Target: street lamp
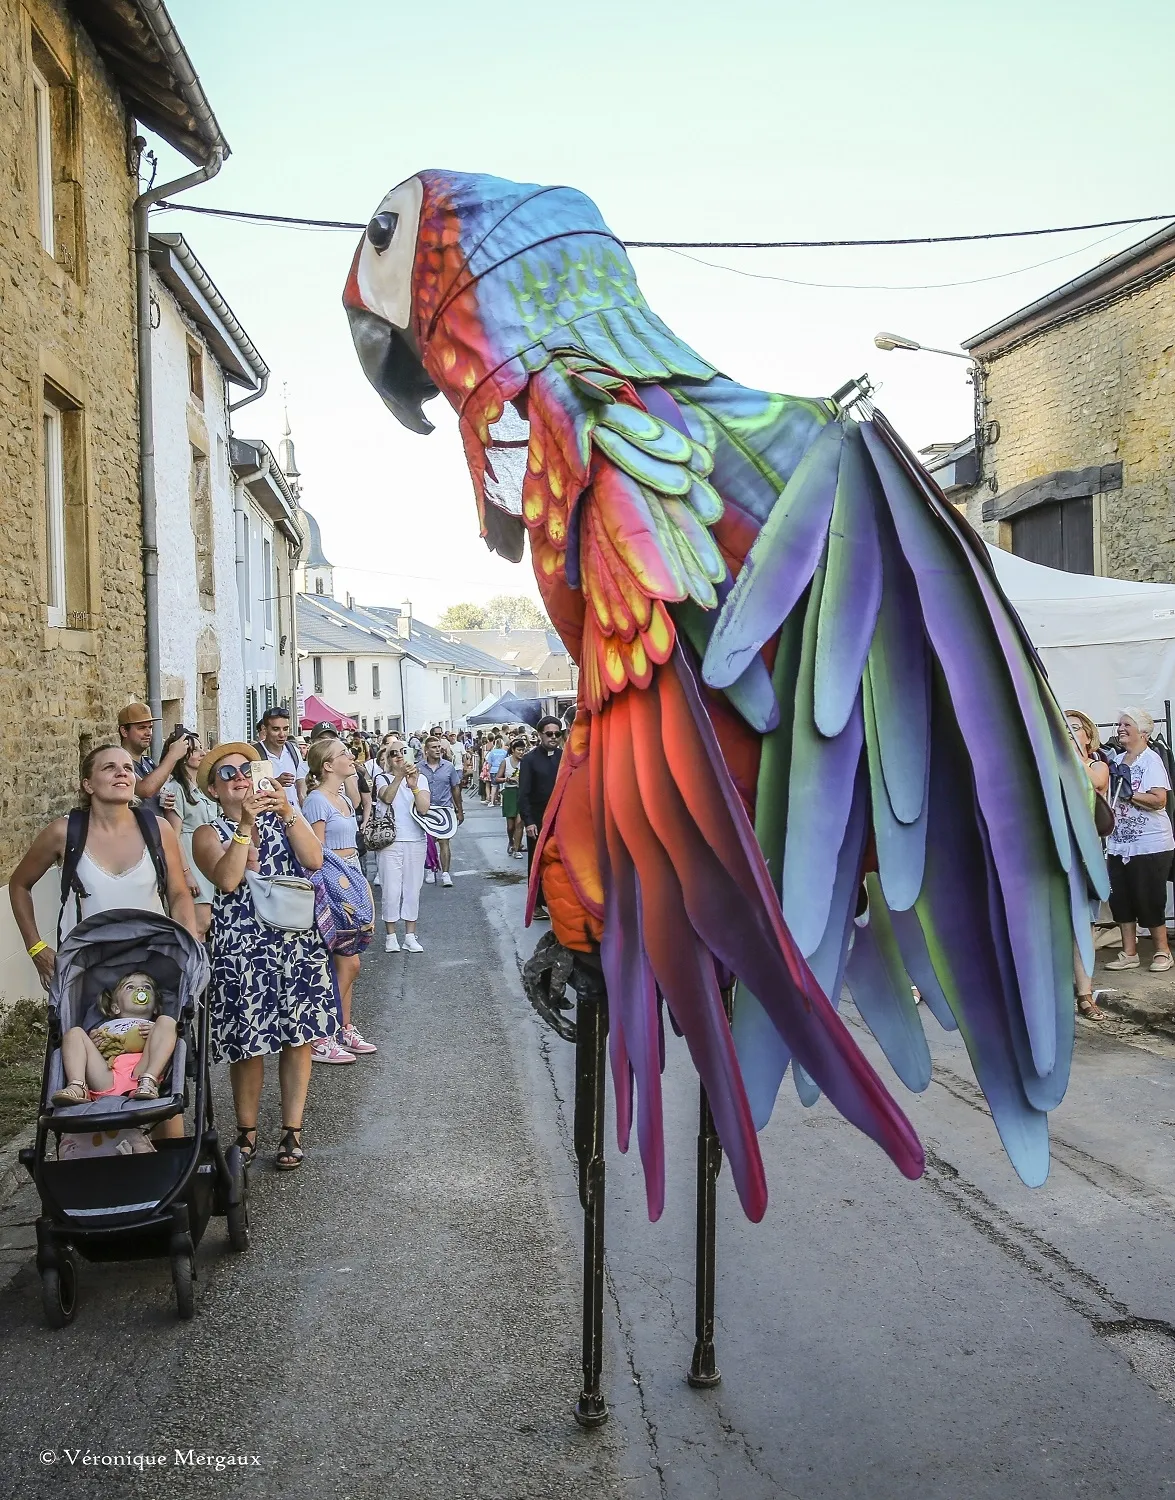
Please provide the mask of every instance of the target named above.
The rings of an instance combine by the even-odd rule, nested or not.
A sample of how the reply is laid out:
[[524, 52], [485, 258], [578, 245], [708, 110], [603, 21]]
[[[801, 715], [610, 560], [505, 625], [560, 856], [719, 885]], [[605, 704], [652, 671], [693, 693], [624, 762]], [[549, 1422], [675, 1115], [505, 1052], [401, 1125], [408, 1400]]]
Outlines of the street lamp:
[[923, 345], [916, 341], [902, 335], [886, 332], [879, 332], [874, 337], [874, 344], [878, 349], [889, 352], [900, 350], [934, 353], [973, 362], [971, 356], [961, 351], [944, 349]]

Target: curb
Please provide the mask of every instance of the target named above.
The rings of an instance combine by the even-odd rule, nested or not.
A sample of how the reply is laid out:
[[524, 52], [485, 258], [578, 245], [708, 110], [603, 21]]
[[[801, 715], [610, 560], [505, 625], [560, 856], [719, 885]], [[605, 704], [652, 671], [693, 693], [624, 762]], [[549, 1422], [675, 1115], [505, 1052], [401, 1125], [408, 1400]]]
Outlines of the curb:
[[5, 1207], [23, 1183], [32, 1181], [27, 1172], [18, 1159], [19, 1150], [34, 1144], [37, 1129], [34, 1124], [18, 1134], [0, 1150], [0, 1208]]
[[1108, 988], [1095, 987], [1094, 994], [1098, 1004], [1122, 1017], [1163, 1035], [1175, 1035], [1175, 1012], [1161, 1011], [1140, 1004], [1124, 991]]

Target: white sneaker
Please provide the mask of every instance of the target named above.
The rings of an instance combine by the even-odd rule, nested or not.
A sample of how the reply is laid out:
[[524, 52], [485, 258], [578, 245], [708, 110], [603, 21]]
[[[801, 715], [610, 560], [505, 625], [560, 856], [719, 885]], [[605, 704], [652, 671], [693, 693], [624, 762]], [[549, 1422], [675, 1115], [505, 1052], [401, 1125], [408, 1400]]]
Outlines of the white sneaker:
[[405, 952], [419, 953], [424, 951], [423, 947], [419, 942], [414, 933], [408, 933], [405, 938], [403, 948]]
[[397, 937], [395, 933], [390, 933], [385, 936], [384, 949], [385, 953], [394, 953], [400, 951], [400, 947]]
[[440, 882], [443, 887], [452, 887], [453, 883], [450, 873], [446, 871], [441, 873]]
[[435, 871], [429, 869], [425, 871], [424, 878], [424, 883], [429, 884], [435, 884]]

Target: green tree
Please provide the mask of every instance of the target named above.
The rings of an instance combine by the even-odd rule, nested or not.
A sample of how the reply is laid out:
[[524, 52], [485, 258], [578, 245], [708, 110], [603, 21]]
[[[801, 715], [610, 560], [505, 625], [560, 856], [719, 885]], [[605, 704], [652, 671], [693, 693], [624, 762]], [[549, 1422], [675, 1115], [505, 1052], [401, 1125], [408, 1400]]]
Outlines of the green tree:
[[455, 630], [488, 628], [487, 612], [483, 607], [473, 603], [463, 602], [449, 606], [441, 615], [438, 622], [440, 628]]
[[503, 630], [518, 629], [551, 629], [550, 622], [543, 610], [529, 597], [522, 595], [499, 595], [489, 600], [484, 608], [487, 627]]

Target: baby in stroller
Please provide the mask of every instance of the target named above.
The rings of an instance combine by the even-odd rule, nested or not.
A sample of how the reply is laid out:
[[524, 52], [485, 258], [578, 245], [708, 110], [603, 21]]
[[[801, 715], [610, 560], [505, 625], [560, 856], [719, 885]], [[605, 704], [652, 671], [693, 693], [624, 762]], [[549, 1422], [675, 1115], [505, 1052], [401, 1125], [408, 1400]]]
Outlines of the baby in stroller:
[[133, 1100], [152, 1101], [159, 1098], [159, 1082], [175, 1048], [175, 1023], [157, 1024], [161, 1006], [154, 979], [147, 973], [135, 971], [126, 974], [100, 996], [100, 1010], [105, 1019], [88, 1033], [82, 1026], [71, 1026], [61, 1040], [61, 1054], [66, 1083], [51, 1096], [52, 1105], [77, 1105], [108, 1095], [129, 1095]]

